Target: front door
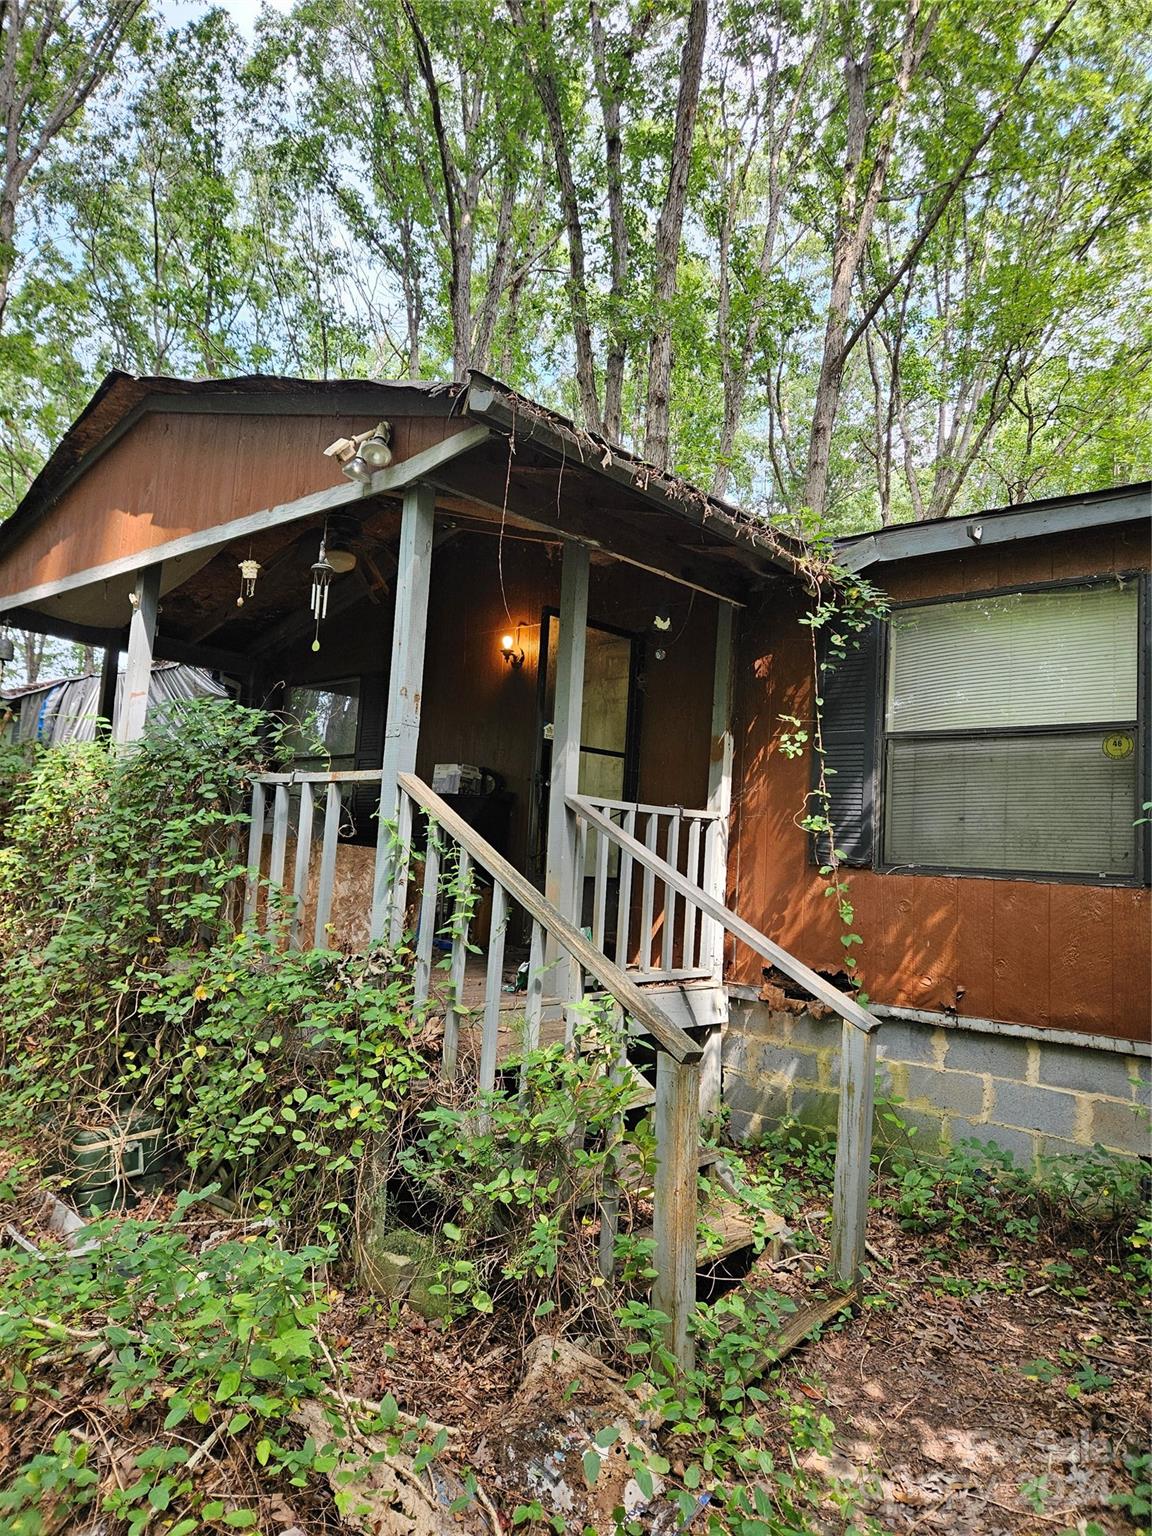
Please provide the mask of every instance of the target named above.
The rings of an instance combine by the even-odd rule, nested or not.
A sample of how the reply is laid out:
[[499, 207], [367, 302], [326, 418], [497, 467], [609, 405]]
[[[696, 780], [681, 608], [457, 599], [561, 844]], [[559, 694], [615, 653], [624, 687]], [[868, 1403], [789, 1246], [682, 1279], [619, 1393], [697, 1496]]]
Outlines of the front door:
[[[592, 623], [587, 628], [583, 695], [579, 793], [614, 800], [634, 799], [637, 792], [639, 731], [639, 677], [643, 642], [637, 635]], [[546, 610], [542, 622], [539, 771], [537, 775], [535, 855], [537, 878], [542, 880], [547, 842], [547, 815], [552, 746], [551, 727], [554, 718], [558, 616], [554, 610]]]

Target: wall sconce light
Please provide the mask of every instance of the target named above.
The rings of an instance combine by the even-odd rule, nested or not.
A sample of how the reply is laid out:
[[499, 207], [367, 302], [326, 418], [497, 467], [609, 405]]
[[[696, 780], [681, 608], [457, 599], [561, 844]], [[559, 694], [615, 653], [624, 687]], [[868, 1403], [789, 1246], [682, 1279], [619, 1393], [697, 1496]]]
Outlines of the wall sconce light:
[[505, 664], [516, 670], [522, 669], [525, 659], [525, 652], [519, 644], [520, 632], [524, 624], [517, 624], [515, 635], [506, 632], [501, 639], [500, 648]]

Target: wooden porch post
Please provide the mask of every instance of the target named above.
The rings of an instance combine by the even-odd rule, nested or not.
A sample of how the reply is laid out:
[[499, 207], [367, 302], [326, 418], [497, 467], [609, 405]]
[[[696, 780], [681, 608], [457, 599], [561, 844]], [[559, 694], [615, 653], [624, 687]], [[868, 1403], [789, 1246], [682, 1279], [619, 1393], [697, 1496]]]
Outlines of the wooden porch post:
[[[727, 904], [728, 850], [733, 771], [732, 686], [734, 625], [734, 608], [721, 600], [717, 607], [708, 799], [707, 807], [719, 816], [708, 826], [704, 883], [707, 893], [722, 904]], [[727, 997], [723, 989], [724, 929], [719, 923], [702, 916], [705, 959], [720, 992], [720, 1015], [707, 1036], [701, 1068], [701, 1111], [707, 1115], [717, 1114], [721, 1107], [721, 1066], [722, 1032], [728, 1018]]]
[[415, 773], [419, 733], [436, 491], [431, 486], [420, 483], [408, 487], [404, 494], [389, 677], [377, 848], [370, 933], [373, 940], [387, 936], [395, 943], [402, 928], [407, 882], [407, 864], [405, 856], [396, 857], [393, 844], [400, 801], [396, 776], [402, 772]]
[[873, 1125], [877, 1040], [875, 1031], [867, 1031], [844, 1020], [842, 1030], [838, 1126], [831, 1236], [833, 1273], [838, 1282], [846, 1287], [853, 1285], [859, 1277], [865, 1258], [866, 1228], [871, 1177], [870, 1163]]
[[134, 603], [129, 629], [126, 669], [120, 715], [114, 735], [118, 744], [131, 744], [142, 736], [147, 718], [154, 643], [162, 566], [156, 564], [138, 571], [134, 592]]
[[103, 651], [97, 700], [97, 737], [102, 740], [111, 735], [115, 719], [115, 708], [119, 659], [120, 652], [117, 646], [108, 646]]
[[654, 1194], [654, 1257], [653, 1306], [668, 1317], [664, 1332], [667, 1347], [685, 1371], [693, 1369], [694, 1349], [688, 1326], [696, 1302], [696, 1251], [698, 1207], [697, 1160], [699, 1149], [699, 1067], [694, 1063], [682, 1063], [661, 1050], [657, 1055], [655, 1119], [656, 1175]]
[[[586, 545], [569, 542], [564, 545], [559, 620], [546, 856], [545, 895], [576, 927], [580, 927], [580, 895], [583, 871], [577, 869], [577, 837], [575, 820], [566, 805], [566, 796], [578, 793], [589, 586], [589, 554]], [[554, 965], [559, 997], [565, 1003], [580, 1000], [579, 968], [569, 958], [550, 953], [547, 961]], [[569, 1034], [574, 1020], [568, 1018]]]

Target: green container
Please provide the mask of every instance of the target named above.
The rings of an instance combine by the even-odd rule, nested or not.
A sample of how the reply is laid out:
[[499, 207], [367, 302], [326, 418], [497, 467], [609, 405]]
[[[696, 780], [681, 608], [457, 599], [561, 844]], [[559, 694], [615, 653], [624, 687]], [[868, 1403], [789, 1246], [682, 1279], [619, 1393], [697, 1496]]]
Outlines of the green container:
[[94, 1209], [101, 1212], [135, 1205], [141, 1193], [157, 1187], [164, 1149], [163, 1129], [156, 1118], [135, 1110], [106, 1126], [81, 1125], [75, 1129], [68, 1146], [70, 1175], [73, 1181], [69, 1196], [80, 1211]]

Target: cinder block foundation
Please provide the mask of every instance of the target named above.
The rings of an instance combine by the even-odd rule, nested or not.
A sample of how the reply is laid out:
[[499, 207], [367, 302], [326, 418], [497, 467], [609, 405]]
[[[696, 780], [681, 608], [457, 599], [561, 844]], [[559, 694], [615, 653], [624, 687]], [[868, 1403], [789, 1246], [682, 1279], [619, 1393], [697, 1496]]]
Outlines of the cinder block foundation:
[[[915, 1143], [928, 1152], [942, 1152], [963, 1140], [992, 1141], [1010, 1153], [1018, 1166], [1033, 1168], [1037, 1159], [1103, 1146], [1110, 1151], [1135, 1156], [1149, 1154], [1150, 1060], [1146, 1048], [1135, 1054], [1071, 1042], [1056, 1031], [1051, 1041], [988, 1029], [966, 1028], [961, 1020], [938, 1024], [883, 1018], [879, 1027], [877, 1091], [882, 1103], [876, 1131], [884, 1137], [883, 1099], [895, 1099], [899, 1118], [916, 1128]], [[841, 1024], [838, 1018], [816, 1019], [811, 1014], [778, 1011], [766, 1003], [733, 997], [724, 1038], [723, 1093], [733, 1132], [739, 1140], [760, 1136], [785, 1119], [823, 1127], [835, 1125]]]

